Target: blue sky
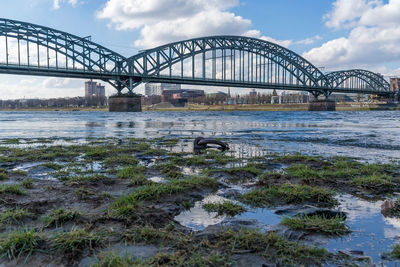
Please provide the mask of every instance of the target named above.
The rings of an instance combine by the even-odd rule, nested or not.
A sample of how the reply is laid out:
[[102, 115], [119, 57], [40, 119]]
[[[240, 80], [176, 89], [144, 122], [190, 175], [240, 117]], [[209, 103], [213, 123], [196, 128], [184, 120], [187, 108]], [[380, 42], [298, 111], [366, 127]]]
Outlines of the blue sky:
[[[177, 40], [203, 35], [226, 34], [246, 35], [276, 42], [289, 48], [302, 55], [318, 66], [330, 70], [360, 67], [383, 73], [388, 76], [400, 74], [400, 50], [397, 46], [400, 41], [400, 0], [239, 0], [15, 0], [0, 2], [0, 17], [35, 23], [65, 31], [80, 36], [92, 35], [92, 40], [126, 56], [134, 55], [138, 50]], [[0, 99], [30, 97], [74, 96], [83, 94], [83, 81], [65, 79], [5, 76], [0, 77]], [[112, 93], [112, 88], [108, 88], [108, 92]]]

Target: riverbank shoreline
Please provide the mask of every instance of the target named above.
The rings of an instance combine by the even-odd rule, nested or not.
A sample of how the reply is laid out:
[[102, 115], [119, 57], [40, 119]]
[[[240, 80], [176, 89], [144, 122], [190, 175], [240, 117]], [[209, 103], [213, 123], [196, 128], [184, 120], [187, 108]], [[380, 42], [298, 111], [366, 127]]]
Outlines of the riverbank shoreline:
[[[247, 104], [245, 105], [198, 105], [190, 104], [184, 107], [170, 107], [166, 108], [153, 106], [143, 106], [143, 111], [166, 112], [170, 111], [175, 112], [185, 111], [196, 112], [219, 111], [224, 112], [247, 111], [269, 111], [273, 112], [288, 111], [308, 111], [308, 103], [303, 104], [276, 104], [254, 105]], [[396, 104], [372, 103], [336, 103], [336, 111], [366, 111], [389, 110], [400, 110], [400, 105]], [[108, 108], [40, 108], [0, 109], [0, 111], [18, 111], [26, 112], [29, 111], [36, 111], [40, 112], [53, 111], [76, 112], [78, 111], [99, 112], [103, 112], [108, 111]]]

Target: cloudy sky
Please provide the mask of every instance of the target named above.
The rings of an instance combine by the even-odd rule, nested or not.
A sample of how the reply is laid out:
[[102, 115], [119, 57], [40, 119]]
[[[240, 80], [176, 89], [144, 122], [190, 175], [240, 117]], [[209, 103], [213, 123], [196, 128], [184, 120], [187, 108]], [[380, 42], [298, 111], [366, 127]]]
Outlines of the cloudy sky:
[[[251, 36], [278, 43], [300, 54], [325, 71], [354, 68], [363, 68], [382, 73], [387, 76], [400, 75], [400, 0], [237, 0], [15, 0], [0, 2], [0, 17], [24, 21], [42, 25], [69, 32], [79, 36], [92, 36], [92, 40], [126, 56], [130, 56], [143, 49], [178, 40], [201, 36], [226, 34]], [[5, 99], [38, 97], [45, 98], [83, 95], [83, 81], [79, 80], [0, 75], [0, 99]], [[108, 85], [107, 91], [110, 95], [114, 91]]]

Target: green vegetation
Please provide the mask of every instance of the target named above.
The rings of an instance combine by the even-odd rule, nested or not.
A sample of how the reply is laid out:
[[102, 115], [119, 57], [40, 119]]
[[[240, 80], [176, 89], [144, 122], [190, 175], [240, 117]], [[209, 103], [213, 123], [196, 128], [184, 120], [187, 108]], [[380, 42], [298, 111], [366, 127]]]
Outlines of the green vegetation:
[[269, 185], [273, 182], [276, 181], [280, 181], [280, 182], [287, 179], [286, 175], [280, 172], [266, 172], [259, 176], [258, 179], [257, 184], [262, 186]]
[[128, 195], [123, 195], [117, 199], [109, 206], [109, 210], [108, 211], [111, 216], [119, 218], [123, 218], [128, 217], [136, 213], [138, 207], [139, 207], [140, 203], [135, 197], [132, 193]]
[[0, 215], [0, 224], [6, 224], [17, 223], [21, 223], [21, 222], [23, 219], [32, 215], [27, 209], [23, 209], [18, 207], [14, 209], [7, 209], [3, 211]]
[[86, 249], [93, 251], [97, 247], [102, 247], [104, 243], [103, 237], [98, 233], [92, 233], [85, 229], [72, 228], [70, 232], [63, 232], [58, 234], [51, 239], [56, 249], [72, 257], [79, 255]]
[[334, 206], [338, 204], [337, 200], [334, 197], [335, 193], [331, 191], [319, 187], [313, 186], [313, 187], [305, 185], [289, 184], [285, 184], [281, 186], [271, 186], [266, 188], [256, 189], [245, 194], [241, 196], [241, 200], [245, 203], [254, 206], [259, 207], [276, 205], [283, 204], [292, 204], [311, 203], [317, 205], [326, 207], [330, 207]]
[[392, 251], [389, 253], [387, 255], [394, 259], [400, 259], [400, 244], [395, 244], [393, 247]]
[[130, 155], [124, 154], [120, 154], [122, 155], [115, 155], [111, 157], [109, 157], [104, 160], [104, 164], [107, 166], [126, 166], [135, 165], [139, 164], [139, 160], [135, 157]]
[[20, 144], [20, 139], [18, 138], [10, 138], [2, 140], [2, 142], [0, 143], [8, 145], [16, 144]]
[[324, 162], [323, 158], [322, 158], [319, 156], [311, 156], [305, 155], [298, 153], [294, 153], [296, 154], [289, 154], [280, 156], [276, 156], [274, 159], [274, 161], [278, 162], [291, 163], [309, 163], [316, 162], [321, 163], [319, 162]]
[[383, 191], [388, 191], [393, 187], [393, 183], [390, 181], [391, 179], [389, 176], [385, 175], [372, 175], [370, 176], [353, 178], [353, 183], [358, 186], [369, 189], [377, 189]]
[[212, 252], [207, 254], [194, 251], [179, 251], [181, 252], [170, 253], [159, 253], [148, 259], [147, 260], [138, 258], [134, 259], [133, 257], [126, 255], [122, 256], [120, 255], [116, 255], [110, 251], [109, 253], [100, 255], [97, 263], [91, 266], [94, 267], [108, 267], [112, 266], [121, 267], [129, 267], [133, 266], [138, 267], [145, 267], [152, 266], [150, 267], [169, 266], [185, 267], [192, 266], [217, 266], [226, 267], [230, 266], [231, 262], [229, 256], [225, 255], [222, 255], [217, 252]]
[[138, 266], [138, 261], [132, 256], [124, 256], [116, 255], [112, 252], [108, 252], [110, 253], [104, 253], [99, 256], [97, 260], [97, 263], [91, 265], [91, 267], [127, 267]]
[[136, 243], [157, 244], [161, 244], [167, 241], [173, 241], [179, 238], [178, 234], [173, 231], [174, 229], [167, 226], [166, 228], [162, 229], [157, 229], [150, 226], [146, 226], [142, 227], [135, 227], [126, 232], [124, 236], [125, 240], [130, 243]]
[[182, 178], [183, 176], [183, 175], [179, 170], [175, 163], [171, 162], [166, 162], [168, 163], [164, 163], [156, 165], [155, 168], [160, 170], [160, 173], [165, 175], [167, 178], [174, 179]]
[[40, 234], [33, 229], [17, 229], [11, 232], [2, 233], [0, 236], [0, 251], [1, 257], [8, 257], [8, 259], [17, 259], [21, 256], [27, 254], [26, 259], [35, 251], [40, 249], [40, 242], [43, 240]]
[[227, 215], [228, 216], [233, 217], [247, 211], [247, 209], [240, 205], [234, 203], [230, 201], [226, 201], [222, 203], [208, 203], [203, 205], [203, 207], [206, 211], [211, 212], [217, 212], [218, 214], [217, 216]]
[[21, 170], [13, 170], [15, 171], [11, 171], [11, 174], [15, 176], [24, 177], [25, 177], [29, 174], [25, 171]]
[[314, 247], [310, 247], [297, 243], [289, 241], [272, 232], [272, 233], [263, 234], [256, 230], [245, 229], [238, 232], [230, 229], [218, 235], [213, 242], [217, 242], [218, 247], [223, 247], [228, 248], [232, 251], [238, 250], [239, 251], [248, 250], [259, 254], [270, 259], [278, 259], [284, 266], [297, 264], [301, 263], [309, 265], [322, 265], [330, 254], [325, 249]]
[[74, 221], [80, 217], [81, 216], [80, 212], [74, 210], [61, 208], [59, 209], [55, 209], [50, 212], [44, 219], [44, 226], [47, 227], [55, 226], [57, 228], [63, 225], [64, 223]]
[[9, 178], [7, 171], [4, 169], [0, 169], [0, 180], [5, 180]]
[[101, 181], [106, 180], [107, 178], [106, 176], [99, 174], [94, 174], [96, 175], [86, 176], [81, 176], [71, 177], [67, 178], [67, 182], [71, 184], [76, 184], [80, 185], [93, 183], [97, 183]]
[[1, 185], [0, 186], [0, 195], [3, 194], [23, 195], [26, 193], [21, 189], [22, 188], [18, 185], [14, 184], [15, 185], [7, 184], [8, 185], [3, 184]]
[[321, 174], [321, 173], [315, 170], [304, 164], [293, 164], [288, 168], [284, 170], [289, 174], [287, 175], [298, 178], [307, 183], [312, 183], [322, 179]]
[[120, 179], [133, 179], [139, 175], [143, 175], [143, 173], [146, 169], [146, 167], [138, 165], [136, 166], [132, 166], [122, 169], [117, 173], [116, 177]]
[[78, 199], [83, 200], [89, 199], [91, 197], [96, 195], [96, 192], [90, 189], [82, 188], [83, 187], [79, 188], [74, 192], [74, 194]]
[[142, 174], [137, 174], [131, 178], [129, 186], [141, 186], [149, 184], [152, 184], [153, 182], [149, 180]]
[[64, 168], [64, 166], [56, 163], [50, 162], [45, 162], [47, 163], [43, 163], [41, 166], [51, 169], [56, 170], [60, 170]]
[[102, 160], [106, 158], [108, 154], [108, 152], [106, 148], [99, 146], [94, 146], [92, 147], [87, 147], [87, 150], [85, 154], [85, 157], [89, 159], [96, 160]]
[[23, 187], [27, 189], [31, 189], [33, 188], [33, 184], [34, 180], [32, 178], [29, 178], [25, 179], [19, 184]]
[[295, 217], [291, 218], [287, 217], [282, 220], [282, 224], [287, 226], [292, 229], [306, 231], [312, 233], [320, 233], [328, 235], [339, 236], [345, 235], [351, 232], [345, 224], [343, 218], [339, 217], [328, 218], [323, 216], [305, 216], [303, 217]]
[[123, 195], [112, 203], [109, 208], [109, 213], [111, 216], [122, 217], [122, 218], [127, 217], [135, 213], [140, 204], [140, 201], [147, 201], [161, 199], [159, 198], [177, 194], [196, 189], [207, 188], [217, 188], [218, 184], [216, 180], [210, 178], [202, 177], [191, 177], [186, 179], [178, 180], [173, 180], [168, 184], [147, 184], [139, 188], [135, 191], [127, 195]]

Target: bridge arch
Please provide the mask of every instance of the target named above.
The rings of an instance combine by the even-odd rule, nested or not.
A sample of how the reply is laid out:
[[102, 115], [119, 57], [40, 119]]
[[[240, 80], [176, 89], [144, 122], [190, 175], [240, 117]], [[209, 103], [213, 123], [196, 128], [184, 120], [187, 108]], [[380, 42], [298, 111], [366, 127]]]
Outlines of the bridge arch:
[[[181, 73], [177, 75], [183, 78], [184, 74], [183, 62], [189, 59], [189, 66], [192, 70], [191, 77], [196, 79], [195, 69], [201, 68], [200, 74], [197, 78], [206, 79], [206, 71], [205, 67], [207, 60], [208, 54], [212, 52], [213, 76], [211, 79], [216, 79], [215, 75], [216, 61], [220, 61], [221, 71], [221, 80], [227, 80], [237, 82], [245, 82], [265, 83], [265, 76], [274, 80], [271, 76], [276, 75], [281, 75], [283, 81], [289, 85], [300, 85], [306, 87], [322, 87], [326, 86], [327, 82], [322, 72], [312, 64], [294, 52], [279, 45], [266, 41], [253, 38], [237, 36], [214, 36], [212, 37], [197, 38], [165, 45], [152, 49], [144, 51], [132, 57], [127, 60], [132, 72], [137, 75], [151, 79], [155, 77], [164, 76], [163, 71], [169, 69], [169, 75], [167, 72], [166, 76], [174, 76], [171, 71], [174, 65], [181, 65]], [[284, 71], [287, 73], [285, 78], [285, 73], [278, 73]], [[200, 54], [200, 59], [196, 59]]]
[[[57, 69], [69, 69], [73, 71], [120, 74], [127, 74], [125, 65], [126, 58], [111, 50], [93, 42], [88, 38], [82, 38], [65, 32], [34, 24], [19, 21], [0, 18], [0, 37], [5, 39], [0, 50], [4, 50], [0, 59], [4, 64], [23, 67]], [[16, 56], [12, 57], [12, 50], [15, 51]]]
[[390, 84], [386, 81], [382, 75], [370, 71], [359, 69], [351, 69], [353, 70], [338, 71], [332, 72], [325, 75], [332, 89], [340, 89], [344, 91], [350, 90], [355, 92], [359, 90], [365, 93], [369, 91], [376, 93], [390, 93]]

